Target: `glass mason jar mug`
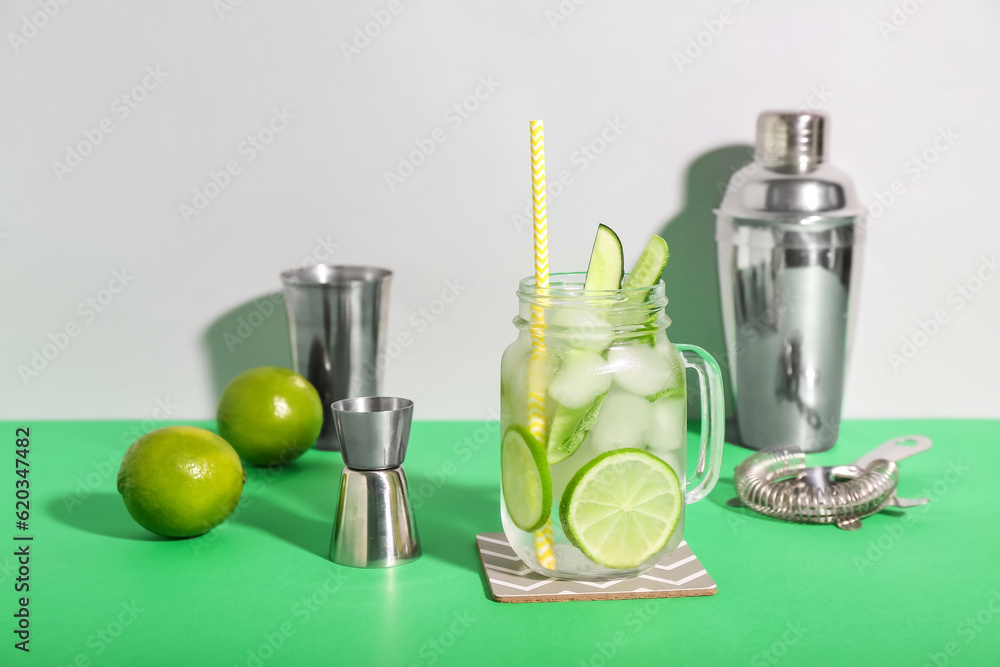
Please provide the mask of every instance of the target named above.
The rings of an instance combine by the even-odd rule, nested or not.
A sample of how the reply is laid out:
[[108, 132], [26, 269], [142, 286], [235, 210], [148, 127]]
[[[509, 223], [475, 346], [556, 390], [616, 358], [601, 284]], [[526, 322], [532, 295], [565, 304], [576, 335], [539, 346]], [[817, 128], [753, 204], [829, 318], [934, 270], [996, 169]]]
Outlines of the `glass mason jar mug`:
[[[721, 466], [724, 414], [721, 372], [715, 360], [700, 347], [670, 343], [667, 334], [666, 300], [663, 281], [653, 287], [583, 292], [585, 273], [554, 274], [547, 289], [536, 288], [532, 277], [519, 283], [518, 338], [505, 350], [501, 364], [502, 491], [501, 514], [505, 534], [516, 553], [532, 570], [550, 577], [594, 580], [629, 577], [644, 573], [682, 543], [685, 505], [704, 498], [716, 484]], [[695, 370], [700, 379], [702, 414], [701, 447], [695, 476], [686, 480], [686, 368]]]

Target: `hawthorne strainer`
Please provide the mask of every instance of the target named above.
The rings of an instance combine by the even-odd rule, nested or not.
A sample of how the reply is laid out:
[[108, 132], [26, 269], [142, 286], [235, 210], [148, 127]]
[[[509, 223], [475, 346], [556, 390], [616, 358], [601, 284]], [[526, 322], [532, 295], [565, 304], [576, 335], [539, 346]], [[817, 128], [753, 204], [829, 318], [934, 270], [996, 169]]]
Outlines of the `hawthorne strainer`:
[[925, 436], [911, 435], [893, 439], [881, 445], [849, 465], [807, 467], [804, 452], [794, 448], [775, 448], [753, 454], [737, 467], [735, 477], [736, 490], [742, 503], [757, 512], [773, 518], [800, 523], [835, 524], [844, 530], [855, 530], [861, 526], [861, 520], [890, 506], [905, 508], [927, 503], [929, 498], [907, 499], [896, 497], [899, 475], [897, 461], [927, 450], [933, 442]]

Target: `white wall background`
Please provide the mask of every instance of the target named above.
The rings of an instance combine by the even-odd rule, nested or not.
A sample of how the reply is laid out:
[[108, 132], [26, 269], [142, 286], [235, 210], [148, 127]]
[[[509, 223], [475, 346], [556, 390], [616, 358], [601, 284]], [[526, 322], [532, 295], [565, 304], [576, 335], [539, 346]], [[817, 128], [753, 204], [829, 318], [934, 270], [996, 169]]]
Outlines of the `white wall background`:
[[[250, 338], [230, 351], [223, 340], [253, 308], [250, 300], [279, 290], [278, 272], [313, 255], [337, 263], [372, 263], [394, 269], [389, 340], [409, 332], [413, 342], [388, 365], [385, 392], [414, 398], [420, 418], [487, 418], [497, 403], [499, 356], [512, 337], [515, 280], [531, 271], [531, 231], [516, 228], [510, 217], [529, 203], [528, 119], [545, 119], [549, 175], [565, 170], [573, 181], [549, 201], [552, 270], [583, 269], [597, 221], [619, 231], [631, 264], [651, 234], [664, 230], [674, 250], [667, 276], [677, 337], [713, 346], [718, 340], [710, 207], [719, 182], [742, 163], [760, 109], [820, 105], [832, 118], [832, 161], [853, 175], [862, 201], [871, 204], [898, 179], [905, 189], [871, 225], [845, 417], [999, 417], [1000, 279], [981, 263], [1000, 254], [1000, 228], [995, 210], [1000, 142], [1000, 6], [990, 0], [805, 2], [788, 0], [686, 3], [639, 0], [441, 2], [400, 0], [389, 23], [348, 59], [343, 47], [390, 5], [387, 0], [344, 3], [238, 0], [114, 3], [11, 0], [0, 5], [0, 82], [0, 279], [0, 403], [4, 418], [146, 418], [167, 403], [175, 419], [212, 417], [219, 390], [236, 372], [261, 363], [290, 364], [283, 312], [260, 318]], [[384, 175], [438, 127], [447, 140], [392, 192]], [[241, 170], [201, 213], [186, 221], [179, 210], [232, 159]], [[294, 117], [252, 161], [242, 143], [268, 126], [275, 108]], [[37, 375], [22, 377], [34, 354], [67, 327], [76, 332]], [[97, 313], [79, 305], [101, 292], [121, 269], [134, 278]], [[614, 141], [592, 162], [576, 151], [600, 136], [608, 121], [621, 126]], [[423, 315], [450, 281], [458, 281], [462, 295], [431, 323]], [[101, 142], [69, 172], [57, 166], [88, 132]], [[922, 348], [895, 369], [887, 357], [915, 335]], [[478, 91], [483, 99], [463, 118], [448, 110]], [[937, 310], [947, 319], [930, 338], [917, 334]], [[940, 131], [957, 136], [943, 153], [933, 148]], [[954, 289], [969, 282], [980, 291], [961, 303]], [[925, 151], [934, 161], [921, 170], [911, 160]]]

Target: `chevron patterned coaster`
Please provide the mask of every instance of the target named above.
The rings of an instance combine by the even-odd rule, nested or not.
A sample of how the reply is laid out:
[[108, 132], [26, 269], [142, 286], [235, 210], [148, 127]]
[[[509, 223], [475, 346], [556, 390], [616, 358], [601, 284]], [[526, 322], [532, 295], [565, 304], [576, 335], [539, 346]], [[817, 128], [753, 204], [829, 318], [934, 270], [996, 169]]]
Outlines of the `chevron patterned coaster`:
[[714, 595], [718, 588], [685, 541], [671, 554], [667, 556], [648, 573], [632, 578], [594, 582], [552, 579], [533, 572], [517, 557], [503, 533], [485, 533], [477, 535], [477, 545], [493, 599], [499, 602], [531, 602], [678, 597]]

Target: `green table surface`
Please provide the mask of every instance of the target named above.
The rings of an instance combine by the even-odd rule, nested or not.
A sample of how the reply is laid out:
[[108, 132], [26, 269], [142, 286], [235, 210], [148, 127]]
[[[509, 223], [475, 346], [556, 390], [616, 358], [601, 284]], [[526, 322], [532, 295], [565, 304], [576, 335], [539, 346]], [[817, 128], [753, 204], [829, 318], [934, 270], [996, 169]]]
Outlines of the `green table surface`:
[[[139, 422], [3, 422], [8, 444], [7, 515], [0, 537], [8, 546], [0, 554], [5, 646], [0, 647], [1, 665], [438, 665], [689, 665], [967, 665], [1000, 664], [1000, 483], [1000, 421], [845, 421], [835, 450], [814, 458], [821, 463], [845, 463], [893, 436], [920, 433], [935, 440], [932, 450], [901, 463], [900, 496], [932, 498], [927, 506], [869, 517], [858, 532], [777, 522], [731, 506], [733, 469], [749, 452], [727, 444], [721, 481], [708, 498], [690, 507], [685, 536], [719, 588], [715, 597], [500, 605], [490, 599], [474, 544], [477, 532], [500, 531], [498, 425], [494, 422], [415, 422], [405, 463], [424, 555], [414, 563], [384, 571], [338, 567], [327, 559], [342, 464], [338, 454], [312, 451], [281, 472], [250, 469], [242, 503], [232, 518], [202, 538], [163, 541], [133, 523], [114, 487], [119, 461]], [[27, 533], [15, 529], [14, 430], [30, 425], [31, 516]], [[14, 649], [17, 602], [15, 548], [30, 543], [30, 654]], [[32, 542], [14, 542], [14, 535], [32, 535]]]

